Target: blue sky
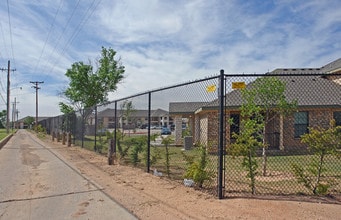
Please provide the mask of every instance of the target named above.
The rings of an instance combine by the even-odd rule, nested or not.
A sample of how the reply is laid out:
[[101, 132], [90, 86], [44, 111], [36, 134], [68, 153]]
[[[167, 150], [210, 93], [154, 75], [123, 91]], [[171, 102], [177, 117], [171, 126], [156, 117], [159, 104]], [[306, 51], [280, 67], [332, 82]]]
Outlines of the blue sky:
[[[11, 104], [16, 97], [20, 118], [30, 115], [35, 116], [35, 91], [29, 81], [44, 81], [39, 92], [39, 116], [53, 116], [61, 114], [57, 103], [64, 100], [58, 95], [69, 84], [64, 72], [75, 62], [93, 60], [99, 57], [102, 46], [114, 48], [126, 69], [126, 77], [115, 93], [110, 95], [111, 100], [153, 89], [202, 78], [218, 74], [220, 69], [224, 69], [226, 73], [262, 73], [279, 68], [295, 68], [320, 67], [341, 57], [341, 2], [337, 0], [276, 0], [270, 1], [256, 0], [252, 1], [232, 0], [176, 0], [172, 1], [160, 0], [124, 0], [120, 1], [108, 0], [8, 0], [4, 0], [0, 9], [0, 68], [7, 68], [7, 61], [11, 60], [11, 67], [17, 70], [11, 74]], [[6, 109], [6, 72], [0, 73], [1, 86], [0, 109]]]

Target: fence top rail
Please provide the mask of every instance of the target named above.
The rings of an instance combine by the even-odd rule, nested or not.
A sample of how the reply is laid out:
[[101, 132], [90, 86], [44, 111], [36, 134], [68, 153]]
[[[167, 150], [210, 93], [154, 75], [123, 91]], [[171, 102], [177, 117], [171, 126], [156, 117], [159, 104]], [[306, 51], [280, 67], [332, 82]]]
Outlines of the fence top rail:
[[[321, 72], [314, 72], [314, 70], [311, 70], [311, 72], [307, 72], [307, 70], [303, 70], [299, 69], [294, 70], [288, 69], [289, 70], [284, 69], [280, 69], [275, 72], [257, 73], [224, 73], [225, 78], [236, 77], [249, 77], [282, 76], [335, 76], [341, 76], [340, 72], [333, 73]], [[118, 99], [111, 101], [98, 105], [99, 106], [103, 106], [114, 103], [144, 95], [148, 95], [152, 93], [158, 92], [170, 89], [179, 87], [193, 84], [205, 81], [214, 79], [218, 79], [220, 76], [219, 74], [208, 77], [206, 77], [202, 79], [195, 80], [174, 85], [155, 89], [135, 94]]]
[[286, 71], [282, 71], [284, 72], [275, 72], [277, 73], [270, 72], [259, 74], [255, 73], [251, 73], [233, 74], [224, 74], [226, 78], [227, 77], [256, 77], [273, 76], [341, 76], [341, 73], [335, 73], [317, 72], [299, 72], [295, 73], [291, 72], [290, 73], [286, 73]]
[[188, 82], [178, 84], [166, 87], [159, 88], [139, 93], [129, 96], [118, 99], [102, 104], [103, 105], [111, 104], [112, 103], [121, 101], [132, 98], [140, 96], [145, 95], [156, 92], [160, 92], [161, 91], [170, 89], [179, 87], [188, 85], [205, 81], [215, 79], [219, 77], [219, 75], [213, 75], [215, 76], [207, 77], [206, 77], [202, 79], [195, 80]]
[[[294, 73], [292, 72], [288, 73], [284, 73], [287, 71], [283, 70], [282, 72], [275, 72], [277, 73], [269, 72], [260, 74], [254, 73], [235, 73], [231, 74], [225, 73], [225, 77], [253, 77], [272, 76], [341, 76], [341, 73], [336, 73], [316, 72], [300, 72]], [[178, 84], [166, 87], [159, 88], [136, 94], [122, 98], [114, 100], [104, 104], [102, 105], [106, 105], [112, 103], [117, 102], [136, 97], [149, 94], [150, 93], [159, 92], [165, 90], [174, 88], [188, 85], [205, 81], [214, 79], [219, 78], [219, 75], [213, 75], [215, 76], [208, 77], [202, 78], [204, 79], [195, 80], [188, 82]]]

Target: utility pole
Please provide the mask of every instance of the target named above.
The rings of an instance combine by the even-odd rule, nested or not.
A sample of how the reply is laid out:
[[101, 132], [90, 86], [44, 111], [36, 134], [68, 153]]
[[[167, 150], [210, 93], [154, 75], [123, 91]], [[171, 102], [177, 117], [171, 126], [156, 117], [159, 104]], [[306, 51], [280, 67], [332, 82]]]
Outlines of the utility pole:
[[10, 104], [10, 71], [16, 71], [16, 69], [10, 69], [10, 62], [8, 59], [8, 67], [7, 69], [5, 68], [1, 68], [2, 72], [3, 71], [7, 70], [7, 103], [6, 102], [7, 107], [6, 114], [7, 114], [6, 121], [6, 131], [8, 135], [9, 131], [9, 120]]
[[11, 125], [12, 129], [12, 133], [14, 129], [14, 124], [15, 112], [14, 114], [15, 110], [15, 103], [11, 103], [13, 104], [12, 111], [12, 127]]
[[34, 84], [36, 86], [32, 86], [32, 88], [36, 89], [36, 111], [35, 124], [35, 128], [37, 132], [38, 122], [38, 90], [41, 88], [37, 86], [40, 84], [45, 82], [41, 81], [42, 82], [36, 81], [35, 82], [31, 81], [30, 83]]
[[20, 103], [16, 101], [16, 97], [15, 96], [14, 102], [11, 104], [13, 104], [12, 117], [12, 132], [14, 128], [15, 130], [17, 125], [16, 123], [18, 119], [18, 115], [17, 104]]

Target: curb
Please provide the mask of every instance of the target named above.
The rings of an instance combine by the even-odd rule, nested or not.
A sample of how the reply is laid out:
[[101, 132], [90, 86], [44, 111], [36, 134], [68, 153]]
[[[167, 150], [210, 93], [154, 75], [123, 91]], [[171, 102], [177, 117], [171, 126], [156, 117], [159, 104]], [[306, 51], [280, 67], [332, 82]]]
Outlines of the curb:
[[8, 135], [6, 137], [0, 141], [0, 149], [2, 149], [2, 148], [10, 139], [13, 135], [13, 133]]

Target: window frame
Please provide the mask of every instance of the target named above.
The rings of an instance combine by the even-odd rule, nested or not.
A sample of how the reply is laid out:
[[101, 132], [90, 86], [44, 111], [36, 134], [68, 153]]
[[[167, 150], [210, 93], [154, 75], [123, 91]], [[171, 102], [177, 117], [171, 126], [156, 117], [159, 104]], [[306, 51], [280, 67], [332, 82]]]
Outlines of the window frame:
[[[309, 128], [308, 130], [309, 124], [309, 112], [307, 111], [299, 111], [294, 113], [294, 138], [299, 138], [303, 135], [309, 133]], [[299, 114], [305, 114], [305, 116], [304, 120], [302, 120], [302, 116], [296, 116]], [[300, 119], [298, 122], [298, 117], [300, 117]]]

